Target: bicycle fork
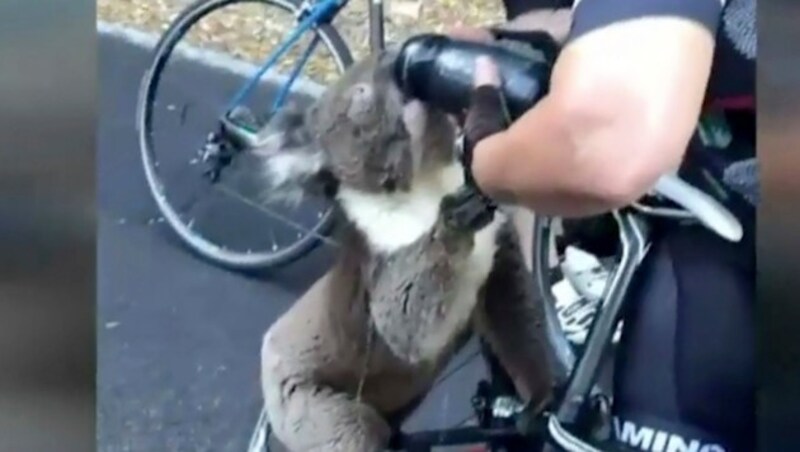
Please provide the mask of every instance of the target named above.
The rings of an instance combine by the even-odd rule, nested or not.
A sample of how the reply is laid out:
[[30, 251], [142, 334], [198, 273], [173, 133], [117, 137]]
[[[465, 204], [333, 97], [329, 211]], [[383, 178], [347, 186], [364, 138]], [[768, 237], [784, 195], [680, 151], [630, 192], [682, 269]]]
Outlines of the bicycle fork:
[[[225, 117], [245, 99], [255, 87], [263, 76], [276, 62], [280, 58], [285, 55], [300, 38], [302, 34], [320, 24], [330, 22], [340, 9], [345, 5], [348, 0], [323, 0], [312, 5], [304, 2], [297, 17], [298, 23], [294, 29], [280, 44], [275, 52], [269, 56], [253, 77], [237, 92], [227, 106], [223, 117]], [[310, 56], [319, 41], [320, 36], [316, 35], [294, 68], [288, 80], [277, 97], [272, 107], [271, 114], [275, 111], [285, 99], [288, 94], [289, 87], [293, 84], [303, 66]]]
[[640, 265], [649, 248], [649, 241], [647, 225], [641, 217], [629, 209], [612, 213], [618, 225], [622, 248], [622, 256], [611, 277], [602, 299], [605, 300], [591, 326], [588, 334], [587, 345], [573, 369], [561, 403], [549, 418], [547, 424], [548, 433], [552, 440], [561, 447], [570, 452], [601, 452], [600, 450], [586, 443], [570, 433], [564, 426], [580, 421], [580, 415], [587, 405], [593, 385], [601, 365], [608, 352], [632, 277]]

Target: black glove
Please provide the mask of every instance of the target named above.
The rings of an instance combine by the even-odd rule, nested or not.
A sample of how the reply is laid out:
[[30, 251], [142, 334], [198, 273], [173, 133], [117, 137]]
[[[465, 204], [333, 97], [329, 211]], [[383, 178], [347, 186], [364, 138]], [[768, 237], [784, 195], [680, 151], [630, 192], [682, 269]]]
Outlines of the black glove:
[[464, 170], [464, 184], [455, 194], [445, 197], [442, 204], [445, 220], [448, 225], [457, 229], [476, 231], [481, 229], [492, 221], [497, 206], [495, 202], [481, 191], [474, 179], [471, 167], [474, 148], [480, 141], [505, 129], [510, 121], [502, 94], [498, 87], [485, 85], [474, 89], [471, 94], [470, 106], [467, 112], [464, 122], [464, 138], [461, 159]]
[[505, 130], [510, 125], [510, 120], [502, 93], [499, 88], [491, 85], [484, 85], [475, 88], [471, 94], [470, 106], [467, 112], [464, 122], [464, 147], [462, 157], [462, 162], [468, 173], [469, 180], [472, 181], [471, 165], [472, 161], [472, 154], [477, 143], [490, 136]]

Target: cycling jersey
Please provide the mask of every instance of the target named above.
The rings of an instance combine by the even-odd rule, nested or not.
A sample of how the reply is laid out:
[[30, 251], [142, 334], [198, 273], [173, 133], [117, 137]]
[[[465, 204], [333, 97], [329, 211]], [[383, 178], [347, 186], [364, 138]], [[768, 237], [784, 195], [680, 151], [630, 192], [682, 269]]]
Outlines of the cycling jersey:
[[756, 43], [755, 0], [533, 0], [503, 0], [509, 20], [534, 9], [571, 7], [574, 11], [573, 23], [568, 42], [587, 33], [615, 22], [646, 16], [674, 16], [696, 21], [713, 33], [717, 39], [711, 77], [708, 89], [708, 103], [728, 109], [754, 109]]

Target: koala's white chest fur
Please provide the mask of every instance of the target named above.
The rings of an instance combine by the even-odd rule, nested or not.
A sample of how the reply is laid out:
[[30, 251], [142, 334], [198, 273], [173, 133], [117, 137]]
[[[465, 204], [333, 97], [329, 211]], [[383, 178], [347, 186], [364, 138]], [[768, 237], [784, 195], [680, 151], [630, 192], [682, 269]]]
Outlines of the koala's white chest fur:
[[[410, 192], [394, 194], [369, 194], [343, 188], [339, 194], [339, 199], [350, 220], [361, 230], [373, 251], [389, 254], [413, 243], [432, 231], [438, 219], [440, 203], [445, 195], [456, 192], [463, 182], [463, 171], [459, 163], [454, 163], [435, 173], [425, 175], [416, 180]], [[491, 224], [475, 234], [474, 245], [466, 259], [458, 262], [455, 268], [455, 279], [451, 284], [452, 288], [444, 304], [440, 326], [432, 335], [425, 338], [422, 347], [427, 358], [435, 359], [440, 352], [469, 321], [477, 302], [477, 295], [492, 269], [496, 247], [496, 237], [498, 230], [506, 219], [499, 211]]]
[[435, 173], [422, 175], [414, 182], [411, 191], [388, 194], [373, 194], [350, 189], [345, 187], [340, 189], [338, 197], [348, 217], [364, 234], [372, 250], [376, 252], [389, 254], [411, 244], [432, 230], [438, 218], [440, 201], [448, 194], [455, 192], [463, 181], [463, 174], [460, 165], [454, 163]]

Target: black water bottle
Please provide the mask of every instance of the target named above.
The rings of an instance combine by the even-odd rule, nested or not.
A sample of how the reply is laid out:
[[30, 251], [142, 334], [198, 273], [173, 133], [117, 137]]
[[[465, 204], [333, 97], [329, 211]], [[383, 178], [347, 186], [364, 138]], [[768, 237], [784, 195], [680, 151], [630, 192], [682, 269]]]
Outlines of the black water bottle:
[[404, 43], [395, 62], [394, 75], [402, 91], [408, 96], [435, 106], [449, 113], [459, 114], [468, 108], [474, 77], [476, 59], [481, 56], [489, 56], [497, 66], [502, 80], [502, 89], [511, 118], [516, 118], [532, 107], [547, 92], [552, 63], [544, 58], [533, 58], [503, 47], [479, 42], [456, 40], [444, 35], [426, 34], [412, 37]]

